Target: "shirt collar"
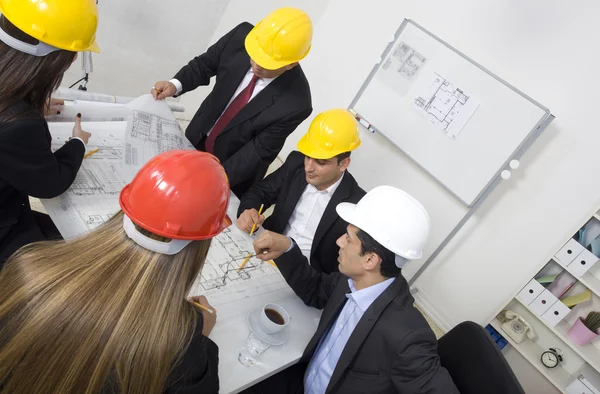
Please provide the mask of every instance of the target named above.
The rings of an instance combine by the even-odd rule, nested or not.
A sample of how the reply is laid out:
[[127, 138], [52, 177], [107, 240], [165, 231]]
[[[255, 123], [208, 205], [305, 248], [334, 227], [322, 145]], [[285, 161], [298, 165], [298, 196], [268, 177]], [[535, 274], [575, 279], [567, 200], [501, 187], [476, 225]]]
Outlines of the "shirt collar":
[[[259, 81], [264, 81], [262, 82], [266, 84], [264, 85], [268, 85], [269, 84], [277, 78], [277, 77], [273, 78], [260, 78]], [[246, 75], [248, 76], [249, 75], [253, 76], [254, 74], [252, 70], [252, 68], [250, 68]]]
[[306, 191], [312, 194], [320, 193], [325, 194], [332, 196], [335, 192], [341, 183], [342, 180], [345, 174], [345, 172], [344, 172], [338, 181], [337, 181], [326, 189], [322, 191], [320, 191], [310, 184], [307, 185], [307, 187]]
[[356, 290], [354, 283], [352, 279], [348, 279], [348, 283], [351, 291], [351, 293], [346, 294], [346, 297], [354, 300], [363, 313], [367, 310], [372, 303], [389, 287], [395, 278], [391, 278], [379, 283], [360, 290]]

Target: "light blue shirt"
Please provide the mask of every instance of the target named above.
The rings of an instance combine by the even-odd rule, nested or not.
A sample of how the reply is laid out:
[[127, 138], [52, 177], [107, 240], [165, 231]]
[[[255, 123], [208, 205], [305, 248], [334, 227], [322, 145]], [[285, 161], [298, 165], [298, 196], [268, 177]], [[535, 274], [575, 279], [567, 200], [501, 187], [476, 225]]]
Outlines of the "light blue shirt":
[[380, 283], [357, 291], [352, 280], [348, 278], [348, 281], [351, 292], [345, 295], [348, 299], [338, 317], [329, 327], [328, 332], [320, 342], [309, 364], [304, 377], [304, 385], [305, 393], [310, 394], [323, 394], [329, 384], [331, 377], [348, 340], [360, 320], [365, 312], [369, 307], [389, 286], [393, 282], [394, 278], [390, 278]]

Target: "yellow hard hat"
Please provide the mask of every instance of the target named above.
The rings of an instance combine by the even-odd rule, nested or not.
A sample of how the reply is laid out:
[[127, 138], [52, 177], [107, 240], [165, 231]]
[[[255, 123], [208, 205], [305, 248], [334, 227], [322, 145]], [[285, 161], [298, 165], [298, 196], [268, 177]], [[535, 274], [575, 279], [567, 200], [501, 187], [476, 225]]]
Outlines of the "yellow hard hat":
[[250, 57], [260, 66], [268, 70], [275, 70], [301, 60], [309, 53], [311, 46], [313, 31], [312, 23], [309, 17], [304, 11], [293, 8], [281, 8], [271, 13], [254, 27], [245, 39], [245, 47]]
[[346, 109], [333, 109], [321, 113], [315, 117], [310, 126], [308, 131], [298, 143], [297, 147], [300, 152], [309, 157], [316, 159], [330, 159], [342, 153], [352, 151], [359, 147], [361, 143], [358, 125], [353, 116]]
[[[96, 31], [98, 23], [98, 11], [95, 0], [0, 0], [0, 11], [4, 17], [20, 30], [41, 42], [57, 49], [61, 49], [74, 52], [85, 51], [99, 52], [101, 50], [96, 43]], [[51, 52], [51, 49], [32, 54], [42, 56]]]

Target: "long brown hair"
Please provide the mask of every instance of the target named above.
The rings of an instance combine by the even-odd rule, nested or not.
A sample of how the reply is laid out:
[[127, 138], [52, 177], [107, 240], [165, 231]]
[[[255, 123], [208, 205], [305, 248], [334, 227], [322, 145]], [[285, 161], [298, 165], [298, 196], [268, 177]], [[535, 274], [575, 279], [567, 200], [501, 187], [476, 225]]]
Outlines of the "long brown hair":
[[24, 247], [9, 259], [0, 273], [0, 390], [14, 394], [47, 393], [96, 393], [109, 387], [120, 393], [135, 394], [151, 394], [164, 392], [169, 383], [169, 375], [173, 367], [180, 361], [192, 338], [198, 317], [195, 307], [185, 299], [194, 279], [200, 272], [209, 249], [211, 240], [194, 241], [175, 256], [162, 255], [142, 248], [128, 238], [122, 227], [123, 212], [120, 212], [102, 227], [83, 237], [70, 241], [36, 243]]
[[[36, 112], [43, 114], [47, 100], [60, 85], [64, 74], [75, 59], [77, 53], [63, 50], [56, 51], [43, 57], [38, 57], [27, 54], [14, 49], [0, 41], [0, 86], [0, 124], [12, 119], [20, 114], [8, 114], [6, 110], [22, 99]], [[0, 27], [11, 36], [29, 44], [37, 45], [38, 41], [17, 28], [3, 16], [0, 16]]]

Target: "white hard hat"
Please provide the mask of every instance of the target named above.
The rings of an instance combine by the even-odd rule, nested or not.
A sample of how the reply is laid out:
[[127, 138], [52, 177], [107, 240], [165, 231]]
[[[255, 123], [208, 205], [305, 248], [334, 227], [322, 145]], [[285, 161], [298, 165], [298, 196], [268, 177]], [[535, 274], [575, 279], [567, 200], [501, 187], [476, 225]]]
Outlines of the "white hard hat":
[[337, 212], [342, 219], [364, 231], [385, 248], [396, 254], [396, 265], [401, 268], [408, 260], [414, 260], [422, 257], [424, 247], [430, 232], [430, 218], [426, 210], [414, 197], [403, 191], [391, 186], [379, 186], [368, 192], [357, 204], [349, 203], [339, 203], [336, 208]]

